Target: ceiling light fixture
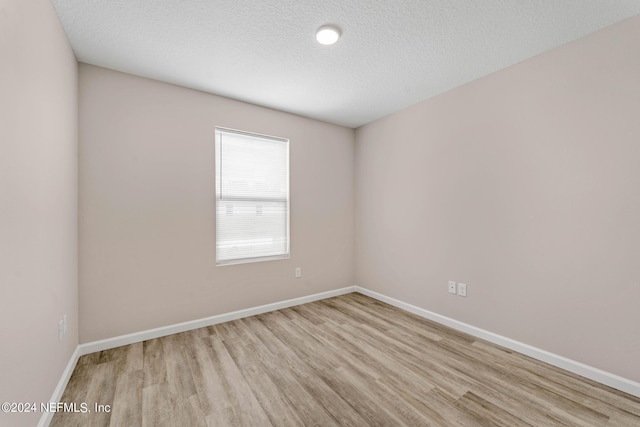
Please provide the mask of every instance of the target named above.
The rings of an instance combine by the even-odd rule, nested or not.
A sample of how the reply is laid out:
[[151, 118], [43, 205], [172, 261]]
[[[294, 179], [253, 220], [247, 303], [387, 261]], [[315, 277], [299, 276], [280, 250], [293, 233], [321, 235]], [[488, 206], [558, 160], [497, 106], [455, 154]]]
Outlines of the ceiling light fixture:
[[316, 39], [320, 44], [327, 45], [331, 45], [337, 42], [340, 36], [340, 32], [339, 29], [333, 26], [325, 25], [317, 29], [316, 35]]

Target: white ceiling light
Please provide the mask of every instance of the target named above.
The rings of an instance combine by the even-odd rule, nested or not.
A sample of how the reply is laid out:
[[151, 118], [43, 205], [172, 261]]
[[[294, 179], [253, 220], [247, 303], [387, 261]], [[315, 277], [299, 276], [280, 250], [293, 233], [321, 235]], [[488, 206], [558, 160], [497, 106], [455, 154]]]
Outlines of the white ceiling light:
[[326, 25], [328, 26], [323, 26], [319, 28], [316, 33], [316, 39], [320, 44], [327, 45], [331, 45], [337, 42], [340, 36], [340, 31], [335, 27]]

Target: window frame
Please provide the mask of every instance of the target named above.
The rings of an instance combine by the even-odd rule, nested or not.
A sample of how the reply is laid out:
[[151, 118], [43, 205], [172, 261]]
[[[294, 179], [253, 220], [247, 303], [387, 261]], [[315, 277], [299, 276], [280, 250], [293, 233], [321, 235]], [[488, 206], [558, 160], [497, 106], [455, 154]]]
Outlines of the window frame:
[[[215, 254], [216, 266], [222, 266], [278, 260], [289, 259], [291, 256], [291, 238], [290, 234], [291, 214], [290, 173], [290, 140], [286, 138], [218, 126], [215, 126], [214, 147], [214, 160], [215, 224]], [[286, 224], [285, 228], [286, 238], [286, 249], [285, 253], [274, 255], [261, 256], [246, 258], [238, 258], [226, 260], [219, 260], [218, 237], [218, 215], [219, 203], [224, 203], [225, 198], [220, 198], [219, 189], [219, 180], [221, 180], [221, 172], [217, 167], [223, 160], [218, 158], [219, 135], [223, 135], [224, 133], [233, 134], [254, 138], [263, 139], [285, 144], [286, 184], [286, 196], [285, 200], [286, 206]], [[247, 199], [246, 200], [259, 202], [263, 201], [273, 201], [272, 199], [264, 198]]]

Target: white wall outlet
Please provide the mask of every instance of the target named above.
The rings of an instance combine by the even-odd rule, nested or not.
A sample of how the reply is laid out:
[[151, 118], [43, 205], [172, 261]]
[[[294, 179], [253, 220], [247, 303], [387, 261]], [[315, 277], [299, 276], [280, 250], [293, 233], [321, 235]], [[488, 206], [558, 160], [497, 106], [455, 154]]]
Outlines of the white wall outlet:
[[448, 284], [448, 292], [452, 294], [456, 294], [456, 282], [454, 281], [449, 281]]
[[68, 327], [68, 315], [66, 314], [64, 314], [63, 319], [63, 336], [66, 336], [67, 331]]
[[299, 268], [298, 266], [295, 270], [295, 276], [296, 278], [300, 278], [302, 275], [300, 266]]
[[458, 283], [458, 289], [457, 293], [459, 296], [466, 297], [467, 295], [467, 285], [463, 283]]
[[61, 341], [64, 335], [64, 326], [63, 321], [61, 318], [58, 323], [58, 341]]

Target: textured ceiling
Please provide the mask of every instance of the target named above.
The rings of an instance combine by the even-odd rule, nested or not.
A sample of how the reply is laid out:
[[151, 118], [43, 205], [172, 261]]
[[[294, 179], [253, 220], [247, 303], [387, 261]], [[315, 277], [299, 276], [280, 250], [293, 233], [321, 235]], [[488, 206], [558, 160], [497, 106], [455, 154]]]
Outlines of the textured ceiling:
[[[52, 0], [79, 61], [188, 87], [351, 127], [356, 127], [632, 16], [640, 12], [640, 0], [398, 0], [392, 1], [348, 0]], [[334, 46], [322, 46], [315, 41], [315, 29], [324, 24], [335, 24], [342, 30], [342, 38]]]

